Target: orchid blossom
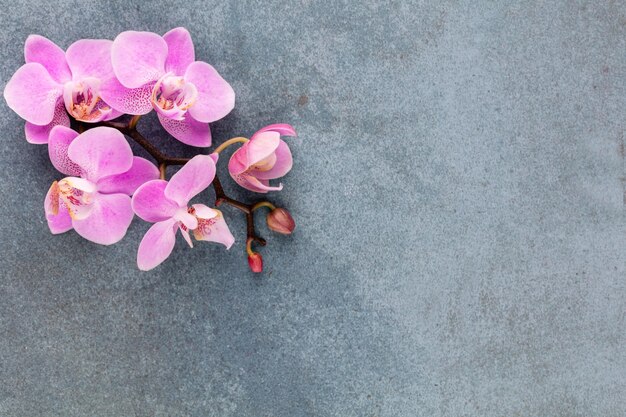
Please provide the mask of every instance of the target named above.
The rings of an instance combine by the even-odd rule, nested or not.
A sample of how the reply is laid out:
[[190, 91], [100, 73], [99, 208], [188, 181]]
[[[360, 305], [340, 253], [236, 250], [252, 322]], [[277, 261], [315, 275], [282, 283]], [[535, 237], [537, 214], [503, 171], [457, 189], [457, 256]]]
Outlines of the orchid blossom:
[[70, 120], [67, 113], [78, 121], [94, 123], [119, 117], [122, 113], [115, 110], [101, 98], [101, 85], [114, 76], [110, 60], [110, 52], [112, 41], [87, 39], [74, 42], [65, 52], [58, 46], [47, 38], [37, 35], [30, 35], [26, 41], [24, 51], [26, 64], [17, 70], [5, 87], [4, 96], [10, 108], [26, 121], [25, 135], [28, 142], [38, 144], [48, 143], [48, 135], [55, 125], [70, 126]]
[[154, 224], [145, 235], [139, 246], [137, 260], [138, 267], [142, 270], [150, 270], [162, 263], [172, 252], [175, 242], [176, 231], [179, 230], [190, 247], [194, 247], [189, 234], [190, 229], [197, 240], [203, 240], [221, 243], [228, 249], [232, 246], [234, 239], [220, 211], [201, 204], [188, 205], [190, 200], [209, 186], [215, 177], [217, 155], [197, 155], [184, 165], [169, 181], [155, 180], [147, 182], [138, 189], [132, 200], [132, 208], [139, 217]]
[[56, 169], [68, 176], [52, 184], [45, 199], [44, 207], [49, 227], [53, 234], [63, 233], [73, 228], [80, 235], [86, 239], [104, 245], [109, 245], [117, 242], [123, 238], [133, 218], [130, 195], [144, 182], [158, 178], [159, 172], [155, 165], [142, 158], [134, 156], [128, 143], [119, 131], [106, 127], [98, 127], [80, 134], [64, 126], [56, 126], [50, 131], [49, 156]]
[[288, 136], [296, 136], [295, 130], [289, 124], [274, 124], [265, 127], [256, 132], [247, 142], [234, 152], [228, 164], [228, 169], [233, 179], [240, 185], [249, 190], [265, 194], [269, 191], [278, 191], [282, 189], [282, 184], [275, 186], [269, 186], [269, 180], [285, 176], [292, 168], [292, 155], [286, 143], [281, 139], [281, 135]]
[[111, 53], [112, 66], [117, 79], [111, 80], [106, 87], [105, 97], [118, 110], [124, 113], [136, 115], [145, 114], [154, 108], [162, 125], [173, 137], [186, 144], [201, 147], [211, 146], [211, 136], [209, 124], [226, 116], [234, 107], [235, 94], [231, 87], [210, 64], [195, 60], [194, 46], [188, 31], [183, 28], [177, 28], [168, 32], [162, 37], [154, 33], [130, 31], [119, 34], [113, 42]]
[[[29, 35], [24, 48], [25, 64], [17, 70], [5, 86], [4, 97], [9, 107], [25, 120], [25, 135], [28, 142], [35, 144], [48, 144], [48, 153], [53, 166], [66, 177], [52, 183], [44, 200], [44, 210], [49, 230], [56, 235], [73, 229], [85, 239], [103, 245], [115, 244], [124, 237], [135, 215], [152, 224], [138, 246], [137, 263], [140, 270], [151, 270], [167, 259], [173, 250], [179, 229], [188, 246], [193, 247], [191, 233], [196, 240], [220, 243], [229, 249], [235, 241], [221, 211], [200, 203], [190, 204], [192, 199], [212, 184], [215, 194], [215, 207], [226, 204], [245, 214], [247, 224], [245, 245], [250, 269], [257, 274], [263, 271], [263, 256], [252, 247], [268, 243], [255, 230], [255, 212], [263, 207], [270, 209], [266, 219], [268, 229], [286, 235], [293, 233], [295, 222], [289, 211], [266, 200], [246, 203], [227, 196], [215, 171], [219, 153], [233, 144], [244, 143], [229, 159], [228, 171], [236, 182], [247, 189], [261, 193], [282, 189], [282, 185], [270, 186], [269, 181], [284, 176], [292, 168], [292, 154], [281, 136], [296, 136], [295, 130], [288, 124], [272, 124], [258, 131], [249, 139], [238, 136], [224, 141], [209, 155], [199, 155], [189, 158], [166, 155], [136, 129], [140, 116], [155, 110], [164, 129], [180, 142], [197, 147], [209, 147], [212, 141], [209, 124], [226, 116], [234, 108], [235, 94], [231, 87], [210, 64], [195, 60], [194, 46], [188, 30], [176, 27], [162, 36], [153, 33], [129, 31], [119, 34], [114, 40], [86, 39], [75, 42], [64, 51], [53, 42], [39, 35]], [[151, 156], [159, 166], [134, 155], [125, 135]], [[183, 165], [167, 182], [167, 167]]]

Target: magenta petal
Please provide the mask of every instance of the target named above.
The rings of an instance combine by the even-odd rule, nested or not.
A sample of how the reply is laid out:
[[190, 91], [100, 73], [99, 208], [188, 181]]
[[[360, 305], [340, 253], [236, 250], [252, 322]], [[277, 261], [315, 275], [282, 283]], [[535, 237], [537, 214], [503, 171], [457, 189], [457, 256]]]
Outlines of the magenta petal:
[[[53, 187], [51, 187], [46, 195], [44, 203], [44, 209], [48, 225], [52, 234], [60, 234], [72, 229], [72, 221], [68, 210], [63, 201], [59, 198], [58, 193], [53, 195]], [[53, 202], [53, 198], [57, 200]], [[56, 209], [52, 207], [56, 205]]]
[[241, 186], [251, 191], [262, 193], [266, 193], [269, 191], [279, 191], [283, 189], [282, 184], [279, 184], [279, 186], [275, 187], [270, 186], [268, 180], [260, 180], [249, 175], [243, 174], [239, 175], [231, 175], [236, 182]]
[[185, 81], [193, 84], [198, 91], [198, 97], [196, 102], [189, 108], [188, 112], [198, 121], [209, 123], [220, 119], [227, 115], [234, 107], [235, 101], [235, 94], [232, 88], [219, 74], [212, 66], [204, 62], [196, 61], [189, 65], [184, 75]]
[[164, 35], [163, 38], [168, 46], [168, 54], [165, 63], [165, 71], [170, 73], [170, 71], [179, 76], [184, 75], [186, 69], [191, 63], [195, 61], [195, 57], [194, 46], [190, 34], [185, 28], [180, 27], [171, 30]]
[[52, 78], [58, 83], [62, 83], [71, 80], [72, 76], [71, 72], [66, 61], [65, 52], [57, 45], [45, 37], [38, 35], [30, 35], [25, 42], [24, 53], [26, 63], [38, 63], [43, 65]]
[[280, 140], [279, 145], [275, 151], [276, 161], [271, 169], [263, 171], [264, 170], [251, 170], [250, 174], [261, 180], [267, 180], [281, 177], [287, 174], [291, 169], [293, 164], [292, 157], [289, 147], [284, 141]]
[[133, 218], [133, 212], [131, 208], [131, 201], [130, 197], [124, 194], [97, 194], [94, 199], [93, 207], [89, 216], [84, 219], [71, 221], [76, 232], [86, 239], [99, 244], [106, 245], [114, 244], [123, 238]]
[[69, 46], [66, 53], [67, 62], [71, 70], [73, 80], [78, 81], [87, 77], [94, 77], [102, 80], [106, 80], [114, 76], [111, 61], [111, 50], [113, 42], [109, 40], [82, 39]]
[[126, 172], [108, 177], [102, 178], [97, 182], [98, 191], [105, 194], [114, 193], [123, 193], [128, 195], [132, 195], [138, 187], [150, 180], [154, 180], [159, 178], [159, 170], [153, 163], [143, 158], [134, 156], [131, 168]]
[[34, 144], [43, 144], [48, 142], [50, 131], [56, 126], [61, 126], [70, 127], [70, 120], [65, 108], [63, 100], [59, 98], [56, 105], [53, 118], [49, 124], [41, 126], [33, 124], [29, 122], [25, 122], [25, 137], [28, 142]]
[[186, 206], [190, 199], [208, 187], [215, 177], [216, 168], [214, 160], [209, 155], [197, 155], [184, 165], [177, 173], [173, 175], [164, 191], [166, 197], [175, 202], [181, 207]]
[[153, 224], [144, 236], [138, 248], [137, 261], [138, 269], [146, 271], [154, 268], [164, 261], [171, 253], [175, 244], [175, 234], [177, 226], [177, 221], [173, 219], [170, 219]]
[[50, 133], [48, 147], [48, 151], [50, 159], [54, 167], [60, 172], [66, 175], [79, 177], [81, 174], [81, 168], [68, 157], [68, 149], [70, 145], [78, 135], [78, 133], [68, 127], [62, 126], [55, 126]]
[[140, 87], [131, 89], [124, 87], [116, 78], [112, 78], [102, 83], [100, 87], [100, 96], [109, 106], [123, 114], [124, 113], [134, 115], [143, 115], [149, 113], [153, 108], [150, 99], [154, 82], [146, 84]]
[[27, 63], [18, 69], [7, 84], [4, 90], [4, 96], [10, 108], [14, 111], [21, 117], [31, 123], [42, 126], [49, 124], [53, 120], [58, 99], [62, 94], [62, 85], [58, 84], [50, 75], [46, 69], [39, 63]]
[[215, 215], [207, 219], [198, 216], [198, 227], [193, 230], [194, 236], [197, 240], [209, 241], [223, 244], [228, 249], [231, 247], [235, 240], [225, 221], [221, 211], [212, 209], [200, 204], [196, 204], [193, 206], [197, 213], [201, 212], [203, 208], [211, 210]]
[[209, 147], [211, 144], [211, 134], [209, 124], [197, 121], [187, 112], [184, 119], [180, 121], [168, 118], [158, 113], [158, 117], [165, 130], [178, 140], [188, 145], [199, 147]]
[[162, 37], [154, 33], [148, 32], [127, 31], [119, 34], [114, 41], [111, 50], [111, 58], [114, 71], [117, 78], [121, 84], [128, 88], [137, 88], [147, 83], [158, 80], [164, 73], [164, 67], [168, 52], [168, 48], [167, 44]]
[[283, 136], [297, 136], [295, 129], [291, 125], [287, 124], [273, 124], [265, 127], [256, 132], [252, 137], [253, 138], [257, 134], [267, 131], [273, 131], [278, 133]]
[[133, 161], [133, 154], [131, 149], [123, 134], [115, 129], [107, 127], [97, 127], [80, 134], [70, 145], [68, 151], [69, 158], [81, 167], [87, 179], [93, 182], [97, 182], [101, 178], [126, 172], [131, 168]]
[[164, 180], [153, 180], [145, 183], [136, 190], [132, 199], [132, 207], [134, 212], [142, 219], [149, 222], [156, 222], [165, 220], [173, 217], [180, 207], [177, 204], [166, 197], [164, 192], [168, 183]]

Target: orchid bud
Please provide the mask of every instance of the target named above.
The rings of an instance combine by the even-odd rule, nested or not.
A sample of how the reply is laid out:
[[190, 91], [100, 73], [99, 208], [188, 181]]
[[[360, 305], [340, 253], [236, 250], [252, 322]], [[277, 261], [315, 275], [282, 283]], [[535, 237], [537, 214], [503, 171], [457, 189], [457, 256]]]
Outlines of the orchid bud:
[[295, 222], [293, 218], [287, 210], [282, 208], [275, 208], [268, 214], [266, 219], [268, 227], [272, 230], [279, 233], [284, 234], [291, 234], [295, 228]]
[[261, 254], [257, 252], [254, 252], [248, 256], [248, 260], [249, 266], [252, 272], [259, 273], [263, 272], [263, 260]]

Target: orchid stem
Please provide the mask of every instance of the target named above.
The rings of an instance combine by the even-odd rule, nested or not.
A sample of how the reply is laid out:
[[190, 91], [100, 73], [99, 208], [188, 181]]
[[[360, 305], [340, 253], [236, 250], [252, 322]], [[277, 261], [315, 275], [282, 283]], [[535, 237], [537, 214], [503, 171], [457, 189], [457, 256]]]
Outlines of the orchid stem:
[[163, 162], [159, 164], [159, 168], [160, 178], [161, 180], [165, 180], [166, 178], [166, 172], [167, 164]]
[[234, 137], [224, 142], [215, 149], [214, 153], [218, 154], [228, 147], [236, 143], [243, 143], [248, 142], [248, 139], [244, 137]]
[[[88, 125], [80, 123], [78, 127], [79, 131], [83, 131], [87, 129], [99, 126], [104, 126], [113, 128], [128, 136], [132, 139], [157, 161], [159, 168], [160, 178], [164, 180], [166, 177], [166, 167], [172, 165], [185, 165], [191, 158], [185, 158], [171, 157], [164, 154], [153, 144], [140, 133], [136, 128], [137, 123], [141, 117], [137, 115], [132, 117], [128, 123], [112, 121], [107, 121]], [[250, 255], [252, 241], [262, 246], [266, 246], [266, 240], [256, 234], [254, 223], [254, 211], [261, 207], [267, 207], [273, 210], [275, 207], [271, 202], [263, 201], [253, 204], [247, 204], [229, 197], [225, 193], [217, 174], [212, 183], [215, 193], [216, 200], [214, 205], [218, 208], [223, 202], [245, 213], [247, 225], [247, 238], [246, 249]], [[219, 153], [232, 144], [248, 142], [248, 139], [243, 137], [235, 137], [226, 141], [216, 148], [215, 153]]]
[[273, 211], [277, 207], [268, 201], [262, 201], [253, 205], [251, 209], [252, 211], [256, 211], [258, 209], [262, 207], [266, 207]]
[[132, 130], [137, 128], [136, 127], [138, 122], [141, 117], [141, 115], [134, 115], [130, 120], [128, 124], [128, 128]]

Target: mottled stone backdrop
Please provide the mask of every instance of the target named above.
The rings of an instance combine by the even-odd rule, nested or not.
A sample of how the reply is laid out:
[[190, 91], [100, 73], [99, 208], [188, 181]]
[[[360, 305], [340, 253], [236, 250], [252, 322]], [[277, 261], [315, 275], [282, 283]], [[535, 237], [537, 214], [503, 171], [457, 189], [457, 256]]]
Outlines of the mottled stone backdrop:
[[[296, 126], [300, 137], [290, 140], [296, 164], [273, 199], [293, 212], [299, 227], [291, 238], [271, 234], [259, 218], [258, 227], [270, 244], [263, 251], [267, 273], [251, 275], [244, 256], [244, 219], [232, 208], [224, 208], [238, 242], [230, 251], [206, 243], [189, 250], [180, 239], [172, 257], [158, 269], [144, 274], [135, 269], [136, 247], [149, 225], [136, 219], [123, 242], [109, 248], [89, 243], [72, 232], [52, 237], [43, 218], [42, 200], [52, 180], [60, 178], [48, 161], [46, 148], [25, 142], [22, 121], [1, 102], [0, 179], [0, 416], [545, 416], [626, 416], [626, 223], [625, 219], [626, 3], [618, 1], [393, 1], [195, 1], [97, 2], [1, 0], [1, 87], [23, 62], [23, 42], [30, 33], [43, 34], [65, 48], [78, 38], [112, 38], [125, 29], [164, 32], [182, 24], [193, 34], [197, 57], [214, 65], [238, 93], [236, 110], [213, 127], [215, 143], [276, 121]], [[168, 138], [151, 116], [138, 127], [173, 155], [189, 156], [194, 150]], [[226, 189], [235, 196], [246, 197], [226, 178]]]

